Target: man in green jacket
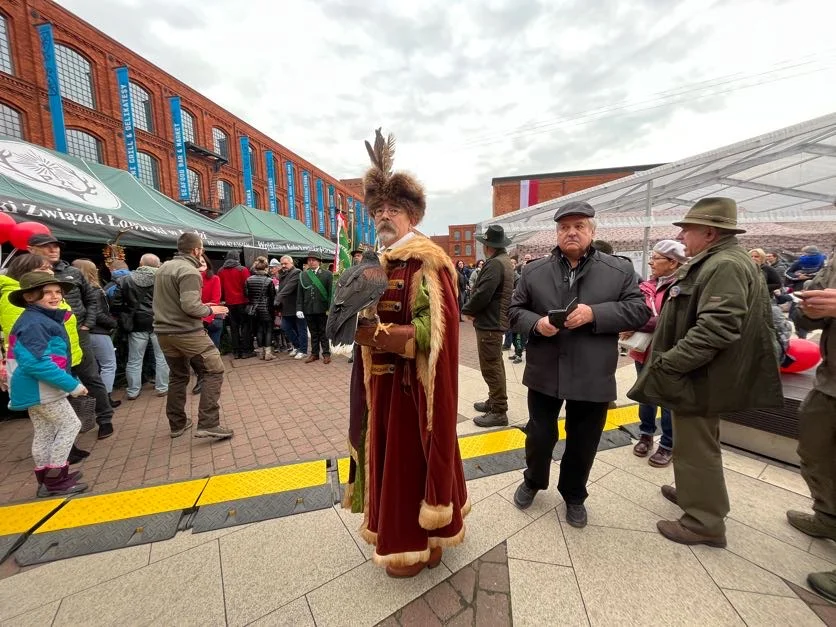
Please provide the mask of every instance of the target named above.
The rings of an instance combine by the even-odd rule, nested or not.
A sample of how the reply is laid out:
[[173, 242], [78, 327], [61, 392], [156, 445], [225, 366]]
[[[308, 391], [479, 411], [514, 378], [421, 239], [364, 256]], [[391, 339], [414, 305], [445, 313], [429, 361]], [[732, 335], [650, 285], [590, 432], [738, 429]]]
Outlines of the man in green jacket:
[[308, 253], [308, 268], [300, 274], [297, 292], [297, 318], [306, 320], [308, 328], [311, 334], [311, 353], [304, 363], [310, 363], [318, 361], [321, 349], [324, 364], [331, 364], [330, 345], [325, 331], [327, 324], [327, 315], [331, 302], [333, 274], [329, 271], [321, 267], [322, 255], [314, 250]]
[[[811, 281], [810, 289], [796, 294], [803, 299], [799, 306], [802, 315], [796, 319], [797, 325], [808, 331], [823, 329], [820, 345], [823, 359], [817, 370], [815, 383], [799, 409], [799, 441], [798, 452], [801, 462], [801, 472], [811, 492], [814, 514], [789, 510], [786, 517], [791, 525], [812, 537], [836, 540], [836, 434], [836, 332], [833, 327], [836, 320], [836, 266], [832, 262]], [[808, 583], [814, 590], [836, 603], [836, 570], [813, 574], [808, 575]]]
[[781, 407], [783, 403], [769, 299], [761, 274], [734, 236], [745, 231], [737, 227], [737, 205], [730, 198], [705, 198], [696, 203], [681, 222], [673, 223], [682, 229], [676, 238], [683, 243], [690, 261], [683, 265], [662, 309], [653, 340], [651, 357], [628, 396], [634, 400], [671, 408], [675, 438], [673, 457], [676, 488], [663, 485], [661, 494], [681, 507], [685, 513], [678, 521], [661, 521], [656, 525], [660, 533], [676, 543], [726, 547], [724, 517], [729, 513], [729, 502], [724, 479], [719, 434], [720, 414], [754, 408]]
[[226, 315], [230, 310], [225, 306], [203, 304], [201, 299], [202, 281], [198, 268], [203, 251], [202, 239], [195, 233], [183, 233], [178, 240], [178, 254], [164, 264], [156, 271], [153, 304], [153, 329], [170, 370], [166, 410], [172, 438], [179, 437], [189, 430], [193, 422], [185, 413], [186, 391], [193, 366], [202, 384], [198, 413], [198, 423], [195, 437], [226, 439], [233, 436], [233, 431], [219, 425], [219, 399], [225, 370], [219, 352], [207, 334], [202, 319], [211, 315]]
[[503, 227], [491, 224], [484, 235], [477, 235], [476, 239], [483, 244], [487, 260], [478, 276], [471, 297], [460, 312], [475, 325], [481, 373], [488, 387], [488, 400], [474, 403], [474, 408], [485, 415], [474, 418], [474, 423], [481, 427], [508, 426], [507, 410], [508, 406], [505, 372], [502, 357], [502, 345], [505, 333], [509, 328], [509, 309], [514, 286], [513, 265], [505, 250], [511, 241], [505, 237]]

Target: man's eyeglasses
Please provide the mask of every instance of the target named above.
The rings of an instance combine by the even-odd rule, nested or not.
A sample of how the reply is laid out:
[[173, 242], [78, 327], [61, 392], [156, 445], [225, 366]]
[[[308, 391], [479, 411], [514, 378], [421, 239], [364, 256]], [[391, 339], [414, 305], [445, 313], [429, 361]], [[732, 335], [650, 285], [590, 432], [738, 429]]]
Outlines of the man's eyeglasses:
[[650, 259], [650, 261], [667, 261], [668, 259], [666, 257], [662, 256], [651, 256]]
[[387, 212], [389, 216], [394, 217], [399, 215], [404, 211], [398, 207], [390, 207], [386, 208], [382, 207], [377, 209], [370, 212], [373, 218], [377, 218]]

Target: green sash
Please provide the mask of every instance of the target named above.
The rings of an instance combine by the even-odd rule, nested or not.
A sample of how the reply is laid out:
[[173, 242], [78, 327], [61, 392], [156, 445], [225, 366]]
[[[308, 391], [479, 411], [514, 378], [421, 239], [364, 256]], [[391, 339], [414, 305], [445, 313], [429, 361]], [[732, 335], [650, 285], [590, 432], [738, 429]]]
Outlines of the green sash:
[[318, 291], [327, 305], [330, 305], [330, 297], [321, 281], [320, 281], [315, 273], [309, 269], [305, 271], [307, 275], [310, 279], [313, 285]]

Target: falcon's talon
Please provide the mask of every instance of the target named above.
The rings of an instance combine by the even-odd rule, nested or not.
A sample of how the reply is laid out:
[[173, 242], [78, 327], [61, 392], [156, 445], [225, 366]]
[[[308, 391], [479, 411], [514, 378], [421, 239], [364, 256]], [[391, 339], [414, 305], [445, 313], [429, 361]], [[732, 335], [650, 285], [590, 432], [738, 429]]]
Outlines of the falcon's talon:
[[378, 321], [376, 325], [376, 329], [372, 339], [376, 340], [377, 336], [380, 332], [384, 332], [386, 335], [390, 335], [389, 330], [395, 323], [382, 323]]

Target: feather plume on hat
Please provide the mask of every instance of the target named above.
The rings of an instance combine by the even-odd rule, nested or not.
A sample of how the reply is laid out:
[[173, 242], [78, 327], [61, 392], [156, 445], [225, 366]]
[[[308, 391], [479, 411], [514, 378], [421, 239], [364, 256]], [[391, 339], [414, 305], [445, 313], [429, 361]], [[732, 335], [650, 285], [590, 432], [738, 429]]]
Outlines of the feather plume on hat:
[[372, 167], [365, 173], [364, 180], [365, 203], [370, 215], [385, 204], [401, 207], [407, 212], [416, 224], [422, 220], [426, 209], [426, 200], [424, 188], [412, 175], [404, 172], [393, 172], [393, 165], [395, 146], [395, 137], [390, 133], [385, 139], [379, 127], [375, 132], [374, 147], [366, 140], [365, 145], [371, 161]]

